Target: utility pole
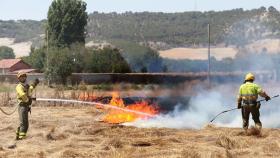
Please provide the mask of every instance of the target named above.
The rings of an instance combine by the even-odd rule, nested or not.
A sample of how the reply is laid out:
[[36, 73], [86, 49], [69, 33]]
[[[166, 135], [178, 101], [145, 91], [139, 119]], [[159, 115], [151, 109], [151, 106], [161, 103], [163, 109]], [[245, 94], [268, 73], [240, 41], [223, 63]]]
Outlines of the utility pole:
[[[47, 61], [46, 65], [47, 64], [46, 70], [48, 74], [49, 72], [48, 73], [49, 69], [49, 40], [48, 33], [49, 35], [48, 30], [47, 28], [46, 34], [47, 32], [46, 38], [47, 42], [46, 40], [47, 48], [46, 61], [47, 59], [46, 63]], [[49, 86], [50, 85], [49, 76], [47, 76], [47, 85]]]
[[210, 73], [211, 69], [210, 64], [210, 41], [211, 43], [210, 39], [211, 41], [210, 36], [210, 30], [211, 32], [210, 27], [210, 22], [208, 25], [208, 72], [207, 77], [209, 88], [211, 87]]

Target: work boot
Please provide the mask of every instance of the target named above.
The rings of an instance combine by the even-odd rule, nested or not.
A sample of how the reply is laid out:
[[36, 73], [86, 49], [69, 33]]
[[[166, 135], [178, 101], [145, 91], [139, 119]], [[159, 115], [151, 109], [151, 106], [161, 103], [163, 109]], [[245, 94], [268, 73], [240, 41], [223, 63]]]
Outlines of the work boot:
[[22, 132], [19, 132], [19, 137], [18, 135], [17, 140], [22, 140], [26, 138], [26, 133]]

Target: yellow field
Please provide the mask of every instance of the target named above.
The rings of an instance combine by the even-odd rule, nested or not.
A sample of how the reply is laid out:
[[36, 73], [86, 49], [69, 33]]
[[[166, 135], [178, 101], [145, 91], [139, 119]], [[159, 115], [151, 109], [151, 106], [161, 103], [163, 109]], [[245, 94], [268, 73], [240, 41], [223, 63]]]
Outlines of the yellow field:
[[18, 43], [14, 43], [14, 39], [10, 38], [0, 38], [0, 46], [7, 46], [13, 49], [16, 57], [17, 58], [24, 56], [28, 56], [30, 51], [30, 46], [31, 48], [32, 43], [31, 41]]
[[[201, 60], [206, 60], [208, 57], [208, 49], [206, 48], [173, 48], [173, 49], [162, 51], [159, 52], [161, 57], [165, 58], [174, 59], [180, 59]], [[217, 60], [221, 60], [224, 58], [231, 57], [229, 58], [234, 58], [237, 52], [238, 51], [234, 48], [211, 48], [211, 56], [215, 57]]]
[[81, 157], [106, 157], [110, 158], [143, 157], [170, 157], [172, 158], [179, 157], [266, 157], [279, 156], [280, 152], [279, 142], [280, 130], [272, 129], [264, 129], [262, 135], [245, 135], [241, 129], [220, 128], [208, 126], [200, 130], [182, 130], [159, 128], [154, 128], [144, 129], [108, 124], [97, 121], [102, 113], [91, 107], [85, 107], [78, 106], [74, 107], [34, 107], [30, 119], [30, 127], [27, 139], [22, 141], [18, 141], [15, 149], [7, 149], [6, 146], [13, 143], [15, 135], [14, 131], [17, 124], [17, 115], [15, 114], [11, 117], [6, 117], [1, 114], [1, 124], [0, 133], [2, 137], [0, 140], [0, 157]]

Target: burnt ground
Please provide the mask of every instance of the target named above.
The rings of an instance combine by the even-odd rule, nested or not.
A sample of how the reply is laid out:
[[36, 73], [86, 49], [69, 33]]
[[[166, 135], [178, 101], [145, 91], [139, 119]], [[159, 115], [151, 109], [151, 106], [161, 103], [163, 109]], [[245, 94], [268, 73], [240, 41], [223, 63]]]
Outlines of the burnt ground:
[[[16, 142], [16, 146], [13, 150], [6, 147], [14, 143], [15, 132], [18, 117], [16, 113], [9, 117], [0, 114], [1, 120], [0, 135], [1, 133], [0, 146], [0, 157], [4, 158], [9, 157], [63, 157], [67, 158], [72, 157], [111, 157], [121, 158], [132, 157], [169, 157], [173, 158], [182, 157], [245, 157], [278, 157], [280, 153], [280, 129], [263, 129], [262, 134], [252, 135], [245, 135], [240, 128], [220, 128], [210, 125], [199, 130], [183, 129], [152, 128], [144, 129], [104, 123], [98, 121], [104, 113], [92, 107], [74, 106], [58, 106], [34, 107], [30, 119], [30, 128], [26, 140]], [[7, 111], [11, 111], [13, 108], [3, 107]]]

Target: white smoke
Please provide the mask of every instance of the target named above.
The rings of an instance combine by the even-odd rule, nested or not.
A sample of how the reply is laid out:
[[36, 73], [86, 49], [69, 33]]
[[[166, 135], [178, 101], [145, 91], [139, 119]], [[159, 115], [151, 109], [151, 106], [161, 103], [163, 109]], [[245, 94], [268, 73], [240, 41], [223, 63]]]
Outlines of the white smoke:
[[[176, 105], [176, 107], [173, 111], [166, 114], [161, 114], [153, 118], [145, 120], [140, 120], [133, 122], [129, 123], [125, 123], [125, 125], [138, 127], [143, 128], [148, 128], [152, 127], [161, 128], [170, 128], [183, 129], [181, 128], [190, 129], [198, 129], [202, 128], [209, 123], [209, 121], [213, 118], [219, 113], [225, 110], [235, 108], [236, 106], [236, 101], [235, 94], [230, 95], [217, 91], [202, 91], [196, 96], [191, 99], [188, 108], [184, 110], [178, 110], [184, 105]], [[277, 98], [269, 102], [262, 102], [263, 104], [261, 110], [261, 120], [264, 127], [269, 128], [275, 128], [280, 127], [280, 121], [279, 116], [280, 108], [277, 104]], [[223, 127], [242, 127], [242, 119], [240, 110], [236, 110], [226, 113], [225, 113], [216, 118], [214, 122], [215, 125]], [[254, 121], [250, 118], [250, 125], [254, 125]]]
[[[150, 127], [183, 128], [191, 128], [197, 129], [202, 128], [209, 123], [209, 121], [219, 113], [225, 110], [231, 109], [236, 107], [236, 98], [238, 87], [232, 84], [216, 87], [210, 90], [198, 90], [198, 95], [192, 97], [188, 105], [176, 105], [175, 110], [166, 114], [162, 114], [151, 119], [145, 120], [139, 120], [135, 122], [124, 124], [139, 127]], [[231, 66], [234, 67], [234, 70], [243, 72], [246, 71], [258, 71], [265, 70], [278, 72], [279, 76], [279, 62], [275, 62], [275, 57], [269, 54], [270, 47], [266, 47], [259, 44], [257, 48], [250, 47], [251, 44], [262, 39], [269, 38], [268, 33], [272, 31], [263, 24], [263, 17], [257, 17], [250, 20], [243, 20], [234, 25], [230, 28], [231, 32], [226, 36], [226, 41], [231, 41], [239, 43], [239, 44], [246, 49], [240, 49], [240, 55], [244, 56], [249, 53], [252, 53], [244, 57], [243, 62], [239, 62], [241, 58], [235, 61]], [[280, 98], [276, 98], [269, 102], [262, 102], [262, 106], [260, 110], [261, 117], [260, 118], [265, 128], [280, 128], [280, 122], [279, 116], [280, 110]], [[220, 115], [214, 122], [217, 126], [230, 127], [242, 127], [242, 121], [241, 110], [236, 110]], [[272, 85], [266, 84], [270, 91], [267, 94], [273, 95], [279, 93], [279, 88], [279, 84], [273, 82]], [[250, 116], [250, 125], [254, 125], [254, 122]], [[251, 35], [250, 30], [253, 29], [256, 34]], [[185, 110], [181, 110], [184, 106], [188, 106]], [[271, 39], [267, 40], [271, 42]]]

